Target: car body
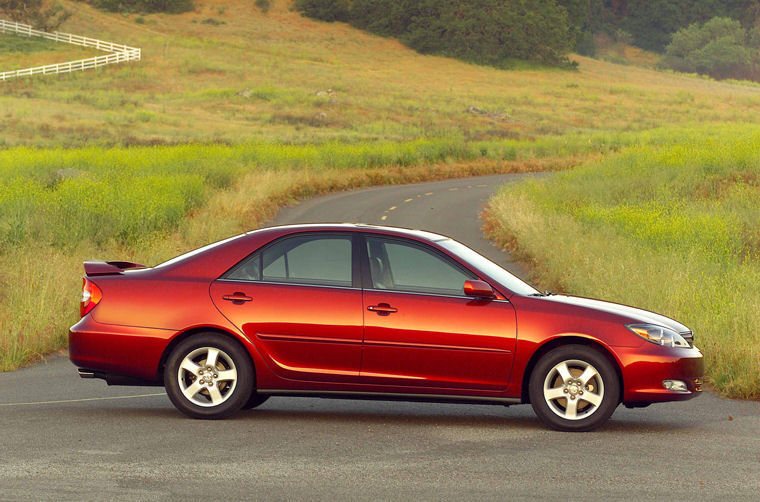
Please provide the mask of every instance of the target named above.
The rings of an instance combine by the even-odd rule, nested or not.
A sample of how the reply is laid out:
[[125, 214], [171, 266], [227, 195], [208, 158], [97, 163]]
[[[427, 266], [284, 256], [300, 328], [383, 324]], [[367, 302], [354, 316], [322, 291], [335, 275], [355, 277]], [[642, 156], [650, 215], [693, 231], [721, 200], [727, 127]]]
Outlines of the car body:
[[[602, 424], [620, 402], [632, 408], [655, 402], [690, 399], [700, 392], [704, 361], [689, 329], [667, 317], [636, 308], [590, 299], [541, 293], [492, 262], [450, 238], [422, 231], [354, 224], [314, 224], [265, 228], [227, 239], [150, 268], [127, 262], [87, 262], [81, 320], [70, 329], [70, 357], [83, 377], [103, 378], [110, 384], [165, 385], [174, 404], [191, 417], [220, 418], [253, 406], [273, 395], [477, 402], [501, 404], [532, 403], [538, 414], [552, 427], [565, 430], [588, 430]], [[236, 378], [223, 383], [215, 378], [224, 371]], [[554, 357], [557, 363], [535, 374]], [[216, 364], [218, 349], [227, 358]], [[546, 398], [540, 402], [542, 384]]]

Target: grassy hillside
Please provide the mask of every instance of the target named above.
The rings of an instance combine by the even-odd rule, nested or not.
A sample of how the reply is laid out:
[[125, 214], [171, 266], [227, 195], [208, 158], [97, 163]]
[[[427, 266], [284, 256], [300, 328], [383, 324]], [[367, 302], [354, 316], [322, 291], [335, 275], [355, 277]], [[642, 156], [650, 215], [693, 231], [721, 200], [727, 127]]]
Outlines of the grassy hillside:
[[640, 306], [676, 317], [694, 330], [697, 345], [704, 350], [711, 385], [729, 395], [748, 398], [760, 398], [760, 188], [760, 127], [728, 125], [698, 129], [692, 137], [683, 137], [675, 144], [632, 147], [599, 161], [542, 180], [507, 186], [491, 200], [487, 221], [490, 235], [534, 262], [538, 282], [580, 295], [607, 298], [620, 302]]
[[67, 44], [58, 43], [43, 39], [32, 37], [26, 37], [0, 33], [0, 71], [6, 71], [58, 63], [102, 55], [104, 53], [99, 51]]
[[[265, 223], [277, 207], [295, 198], [347, 187], [497, 172], [558, 169], [621, 158], [628, 162], [683, 143], [698, 145], [716, 129], [726, 136], [755, 134], [753, 123], [760, 122], [760, 88], [697, 79], [578, 57], [578, 72], [530, 67], [507, 71], [414, 53], [395, 41], [369, 35], [341, 24], [326, 24], [304, 19], [280, 0], [264, 15], [249, 1], [199, 1], [196, 11], [178, 15], [125, 15], [104, 13], [79, 2], [63, 2], [76, 14], [60, 29], [143, 48], [143, 61], [105, 67], [94, 71], [0, 82], [0, 304], [0, 369], [12, 369], [65, 344], [66, 328], [75, 321], [81, 262], [88, 258], [129, 259], [152, 264], [209, 241]], [[59, 46], [0, 52], [0, 64], [24, 64], [32, 58], [59, 58]], [[661, 310], [674, 316], [680, 311], [668, 304]], [[582, 287], [566, 282], [568, 291], [584, 292]], [[539, 254], [532, 255], [543, 270], [548, 268]]]
[[399, 141], [431, 136], [454, 135], [476, 139], [531, 138], [548, 134], [616, 130], [637, 131], [666, 125], [718, 121], [756, 121], [760, 115], [760, 96], [757, 89], [682, 77], [576, 57], [580, 64], [579, 72], [535, 68], [507, 72], [448, 59], [419, 55], [393, 40], [369, 35], [341, 24], [319, 23], [289, 10], [289, 1], [275, 1], [268, 14], [262, 14], [249, 0], [199, 1], [197, 11], [179, 15], [117, 15], [104, 13], [79, 2], [64, 2], [75, 14], [61, 29], [143, 48], [143, 62], [106, 67], [94, 74], [75, 74], [14, 81], [0, 85], [0, 129], [7, 131], [0, 139], [4, 145], [67, 146], [199, 141], [239, 142], [248, 139], [288, 142], [383, 140]]

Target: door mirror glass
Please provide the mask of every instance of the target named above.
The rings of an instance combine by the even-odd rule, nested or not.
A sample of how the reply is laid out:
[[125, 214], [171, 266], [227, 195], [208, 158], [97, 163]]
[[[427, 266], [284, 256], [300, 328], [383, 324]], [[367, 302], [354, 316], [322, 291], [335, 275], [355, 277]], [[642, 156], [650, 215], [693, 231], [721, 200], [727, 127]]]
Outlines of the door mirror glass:
[[480, 298], [494, 298], [495, 296], [493, 288], [487, 283], [483, 281], [479, 280], [467, 280], [464, 284], [464, 291], [465, 295]]

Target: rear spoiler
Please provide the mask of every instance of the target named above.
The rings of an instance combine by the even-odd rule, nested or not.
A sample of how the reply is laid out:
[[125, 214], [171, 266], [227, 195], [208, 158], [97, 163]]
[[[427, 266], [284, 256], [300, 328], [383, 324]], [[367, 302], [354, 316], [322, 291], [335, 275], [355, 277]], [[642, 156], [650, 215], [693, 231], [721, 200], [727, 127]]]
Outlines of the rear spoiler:
[[111, 261], [107, 262], [103, 261], [85, 261], [84, 266], [86, 275], [90, 276], [103, 275], [123, 274], [124, 270], [139, 268], [147, 268], [143, 265], [124, 261]]

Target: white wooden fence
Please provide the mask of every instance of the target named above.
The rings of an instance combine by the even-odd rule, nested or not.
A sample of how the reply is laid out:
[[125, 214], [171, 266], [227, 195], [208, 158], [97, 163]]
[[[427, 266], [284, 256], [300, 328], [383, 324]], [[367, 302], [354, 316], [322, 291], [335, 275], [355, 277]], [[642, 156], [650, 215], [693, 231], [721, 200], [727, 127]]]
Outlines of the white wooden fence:
[[106, 65], [130, 61], [139, 61], [141, 57], [141, 49], [67, 33], [58, 32], [50, 33], [34, 29], [29, 25], [4, 20], [0, 20], [0, 33], [8, 33], [25, 36], [33, 36], [64, 43], [94, 48], [102, 51], [109, 52], [109, 54], [85, 59], [11, 71], [0, 72], [0, 81], [37, 74], [50, 74], [65, 73], [96, 68]]

